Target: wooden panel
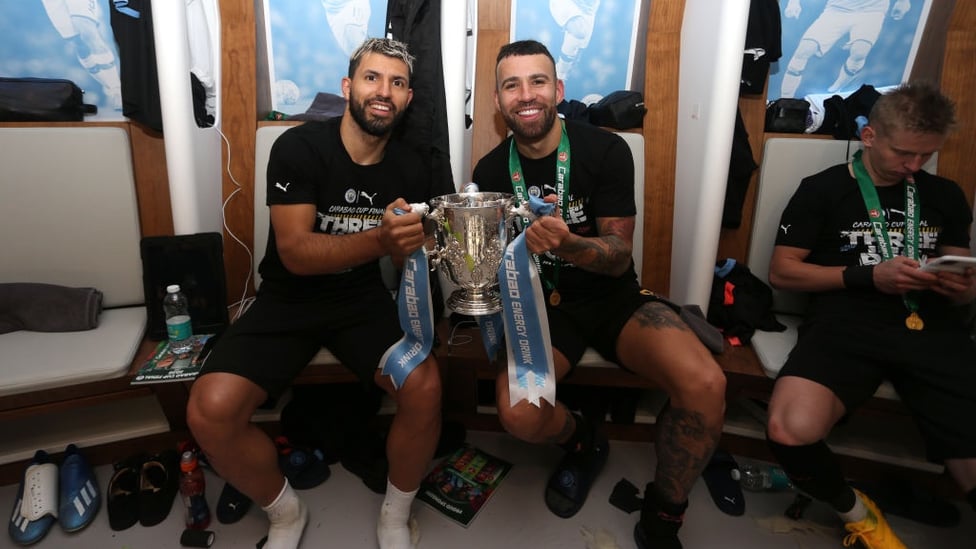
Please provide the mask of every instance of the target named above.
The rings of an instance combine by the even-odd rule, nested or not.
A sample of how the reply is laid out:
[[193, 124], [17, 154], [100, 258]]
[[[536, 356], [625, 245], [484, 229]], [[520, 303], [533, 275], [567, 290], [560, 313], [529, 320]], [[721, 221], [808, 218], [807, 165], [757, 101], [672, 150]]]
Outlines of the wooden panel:
[[[222, 149], [224, 165], [230, 161], [230, 170], [240, 187], [223, 171], [223, 195], [225, 200], [233, 194], [224, 211], [226, 225], [249, 250], [253, 248], [253, 215], [254, 147], [257, 124], [256, 77], [256, 30], [254, 2], [220, 2], [220, 13], [222, 40], [222, 74], [221, 93], [222, 109], [220, 127], [230, 144], [229, 158], [227, 148]], [[225, 228], [224, 255], [229, 303], [235, 303], [246, 293], [254, 293], [250, 276], [251, 264], [249, 253], [229, 236]]]
[[938, 170], [940, 174], [956, 181], [963, 189], [966, 194], [969, 204], [973, 204], [976, 181], [972, 167], [976, 152], [976, 104], [973, 100], [972, 84], [976, 79], [976, 28], [976, 2], [957, 2], [949, 23], [949, 29], [946, 35], [945, 60], [943, 67], [941, 88], [944, 92], [956, 102], [958, 127], [950, 136], [940, 153]]
[[684, 0], [667, 1], [651, 1], [648, 23], [644, 95], [650, 108], [644, 118], [643, 133], [645, 140], [645, 161], [644, 236], [642, 285], [666, 295], [669, 291], [671, 262], [675, 172], [676, 166], [680, 37]]
[[915, 56], [916, 62], [913, 64], [909, 79], [913, 81], [920, 80], [935, 82], [940, 82], [944, 63], [945, 51], [945, 43], [944, 39], [956, 0], [932, 0], [921, 39]]
[[137, 196], [139, 207], [142, 236], [160, 236], [173, 235], [174, 231], [163, 135], [140, 124], [132, 122], [128, 124], [131, 145]]
[[476, 81], [474, 95], [473, 127], [471, 159], [473, 168], [481, 158], [502, 141], [507, 134], [507, 129], [503, 120], [496, 110], [494, 99], [495, 73], [495, 61], [499, 48], [510, 41], [509, 33], [511, 5], [509, 0], [487, 2], [483, 1], [478, 3], [478, 31], [475, 65]]

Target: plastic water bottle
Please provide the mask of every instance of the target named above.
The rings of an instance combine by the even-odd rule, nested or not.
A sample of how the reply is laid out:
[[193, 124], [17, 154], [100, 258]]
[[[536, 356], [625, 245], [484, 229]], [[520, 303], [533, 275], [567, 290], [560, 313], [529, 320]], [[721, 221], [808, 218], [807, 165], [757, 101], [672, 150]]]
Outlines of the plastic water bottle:
[[192, 451], [186, 451], [181, 455], [180, 466], [181, 473], [179, 487], [185, 510], [185, 517], [186, 527], [190, 529], [205, 529], [209, 526], [211, 518], [210, 511], [205, 496], [205, 480], [203, 471], [199, 466], [196, 454]]
[[732, 477], [740, 482], [741, 487], [746, 490], [757, 492], [762, 491], [780, 491], [794, 488], [792, 483], [781, 468], [769, 465], [761, 464], [747, 464], [740, 467], [732, 472]]
[[170, 350], [175, 354], [180, 354], [188, 352], [192, 349], [192, 328], [186, 296], [182, 293], [179, 285], [167, 285], [167, 293], [163, 301]]

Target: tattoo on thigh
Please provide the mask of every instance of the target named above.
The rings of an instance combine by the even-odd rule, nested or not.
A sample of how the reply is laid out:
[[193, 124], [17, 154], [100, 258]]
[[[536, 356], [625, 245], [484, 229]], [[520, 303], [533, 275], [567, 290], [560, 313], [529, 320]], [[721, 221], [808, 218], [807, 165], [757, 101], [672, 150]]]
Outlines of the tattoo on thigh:
[[634, 317], [640, 323], [641, 327], [664, 328], [670, 328], [688, 331], [689, 329], [671, 307], [658, 302], [650, 302], [644, 304], [635, 312]]

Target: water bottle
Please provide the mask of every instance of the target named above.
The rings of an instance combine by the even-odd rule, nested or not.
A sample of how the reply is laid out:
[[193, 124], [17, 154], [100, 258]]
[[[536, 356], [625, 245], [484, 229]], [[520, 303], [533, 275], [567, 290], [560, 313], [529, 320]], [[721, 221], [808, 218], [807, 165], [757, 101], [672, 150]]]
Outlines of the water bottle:
[[170, 350], [175, 354], [182, 354], [188, 352], [192, 349], [192, 329], [186, 296], [182, 293], [179, 285], [167, 285], [167, 293], [163, 301]]
[[203, 470], [199, 467], [196, 454], [192, 451], [186, 451], [181, 455], [180, 466], [181, 473], [179, 487], [185, 510], [186, 528], [202, 530], [208, 527], [211, 519], [210, 512], [205, 496], [205, 480]]
[[770, 465], [758, 464], [747, 464], [740, 467], [732, 472], [732, 477], [740, 482], [741, 487], [747, 490], [756, 492], [763, 491], [779, 491], [791, 489], [793, 487], [792, 483], [781, 468]]

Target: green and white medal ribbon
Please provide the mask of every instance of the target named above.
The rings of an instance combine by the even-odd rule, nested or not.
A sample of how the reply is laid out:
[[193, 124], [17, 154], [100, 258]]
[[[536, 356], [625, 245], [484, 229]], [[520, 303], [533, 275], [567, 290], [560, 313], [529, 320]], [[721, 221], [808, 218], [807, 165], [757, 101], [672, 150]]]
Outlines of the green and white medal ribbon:
[[[852, 168], [866, 208], [873, 234], [879, 244], [878, 248], [883, 260], [887, 261], [894, 257], [894, 253], [887, 227], [887, 222], [874, 184], [863, 163], [861, 149], [852, 156]], [[919, 244], [919, 211], [920, 207], [916, 185], [912, 176], [905, 178], [905, 221], [904, 236], [905, 256], [916, 261], [920, 259]], [[903, 302], [910, 313], [905, 322], [907, 327], [912, 330], [923, 330], [924, 324], [918, 313], [919, 306], [917, 301], [907, 293], [903, 295]]]

